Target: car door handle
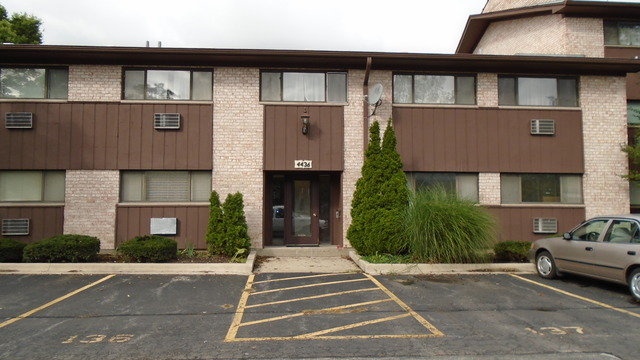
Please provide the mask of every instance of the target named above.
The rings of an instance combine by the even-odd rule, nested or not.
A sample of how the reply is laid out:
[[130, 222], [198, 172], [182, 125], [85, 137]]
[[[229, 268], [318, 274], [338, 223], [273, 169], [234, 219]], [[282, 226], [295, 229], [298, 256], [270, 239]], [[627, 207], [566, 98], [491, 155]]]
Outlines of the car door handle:
[[585, 250], [588, 251], [593, 251], [593, 248], [591, 247], [586, 247]]
[[636, 251], [628, 251], [627, 254], [630, 255], [634, 256], [636, 255]]

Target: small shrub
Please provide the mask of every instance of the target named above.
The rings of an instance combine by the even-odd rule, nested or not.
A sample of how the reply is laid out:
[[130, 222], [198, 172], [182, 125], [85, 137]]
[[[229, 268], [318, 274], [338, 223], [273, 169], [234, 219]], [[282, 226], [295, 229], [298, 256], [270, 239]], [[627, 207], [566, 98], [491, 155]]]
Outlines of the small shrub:
[[458, 198], [456, 194], [450, 194], [441, 187], [434, 187], [425, 190], [413, 191], [404, 217], [404, 227], [409, 244], [410, 254], [419, 261], [430, 263], [454, 263], [487, 262], [491, 258], [486, 254], [493, 246], [496, 229], [496, 223], [493, 217], [483, 208], [476, 206], [473, 202]]
[[85, 262], [94, 260], [100, 250], [100, 240], [95, 237], [83, 235], [69, 234], [59, 235], [38, 241], [25, 247], [23, 254], [24, 262]]
[[508, 241], [499, 243], [494, 246], [495, 260], [493, 261], [500, 262], [529, 262], [527, 257], [528, 251], [531, 247], [531, 242], [519, 241]]
[[155, 235], [145, 235], [133, 238], [125, 242], [118, 247], [118, 252], [122, 254], [128, 261], [143, 262], [163, 262], [175, 259], [177, 258], [177, 243], [175, 240]]
[[221, 255], [232, 256], [236, 255], [241, 249], [245, 249], [247, 255], [251, 245], [251, 241], [248, 234], [248, 227], [245, 216], [243, 196], [239, 191], [233, 194], [229, 194], [222, 205], [223, 213], [223, 242], [222, 246], [223, 250]]
[[27, 244], [14, 239], [4, 238], [0, 238], [0, 262], [23, 262], [23, 251]]

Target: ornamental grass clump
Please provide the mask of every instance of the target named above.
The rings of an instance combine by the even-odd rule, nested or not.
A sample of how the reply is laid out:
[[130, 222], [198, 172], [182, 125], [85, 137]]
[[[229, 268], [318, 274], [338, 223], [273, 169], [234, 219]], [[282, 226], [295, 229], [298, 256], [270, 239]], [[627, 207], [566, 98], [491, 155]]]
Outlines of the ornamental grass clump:
[[447, 193], [441, 186], [410, 192], [410, 201], [405, 213], [404, 224], [410, 253], [412, 257], [421, 262], [434, 263], [465, 263], [486, 262], [491, 260], [489, 253], [495, 241], [496, 223], [493, 217], [484, 209], [467, 200], [461, 199], [454, 194]]

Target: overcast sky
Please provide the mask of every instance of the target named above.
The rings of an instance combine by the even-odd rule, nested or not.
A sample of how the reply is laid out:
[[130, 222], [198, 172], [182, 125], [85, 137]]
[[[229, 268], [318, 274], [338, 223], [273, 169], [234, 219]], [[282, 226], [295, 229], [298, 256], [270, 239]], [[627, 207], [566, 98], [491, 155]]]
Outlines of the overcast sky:
[[144, 46], [148, 40], [155, 47], [160, 40], [163, 47], [324, 50], [366, 51], [429, 53], [454, 53], [469, 15], [481, 13], [487, 0], [223, 0], [107, 0], [0, 0], [9, 13], [24, 12], [37, 16], [43, 23], [43, 44], [52, 45]]

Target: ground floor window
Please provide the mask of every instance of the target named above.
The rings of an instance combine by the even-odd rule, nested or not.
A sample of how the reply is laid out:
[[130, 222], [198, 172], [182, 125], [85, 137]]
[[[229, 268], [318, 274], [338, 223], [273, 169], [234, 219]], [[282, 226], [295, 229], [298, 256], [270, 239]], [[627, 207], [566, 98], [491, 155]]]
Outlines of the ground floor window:
[[448, 192], [457, 194], [461, 198], [476, 202], [478, 202], [478, 174], [474, 173], [449, 173], [427, 172], [408, 172], [407, 175], [408, 182], [410, 187], [415, 189], [419, 189], [437, 186], [441, 186]]
[[501, 174], [501, 196], [503, 204], [536, 203], [547, 203], [580, 204], [583, 202], [582, 197], [582, 179], [581, 175], [541, 174]]
[[211, 171], [124, 171], [121, 175], [121, 202], [201, 202], [208, 201], [212, 191], [211, 182]]
[[64, 202], [65, 192], [65, 171], [0, 171], [0, 202]]

